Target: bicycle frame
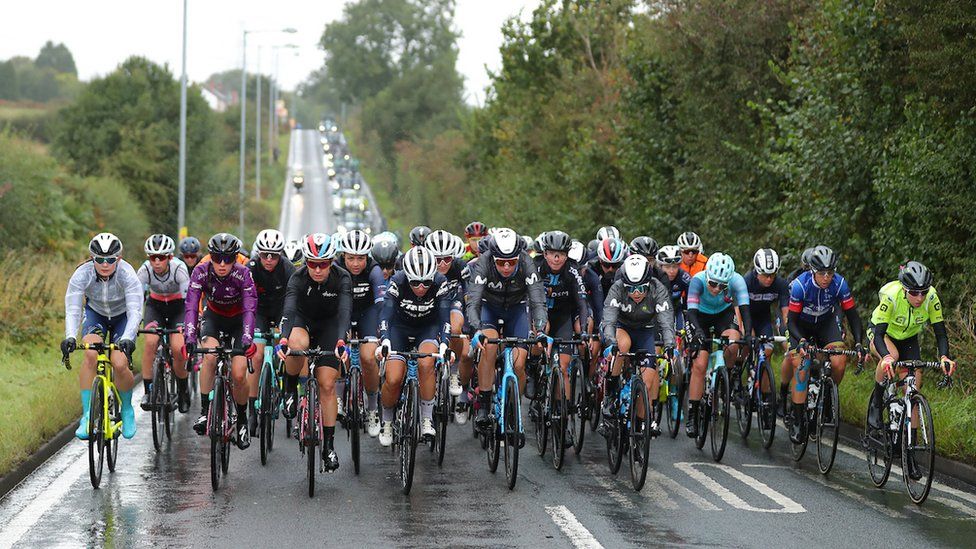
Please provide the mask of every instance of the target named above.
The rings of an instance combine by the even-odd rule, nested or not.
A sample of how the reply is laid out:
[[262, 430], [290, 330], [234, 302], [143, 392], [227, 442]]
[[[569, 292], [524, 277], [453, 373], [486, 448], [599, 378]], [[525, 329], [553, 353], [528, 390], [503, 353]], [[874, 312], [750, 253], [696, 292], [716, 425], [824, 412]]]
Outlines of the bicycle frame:
[[[496, 375], [496, 387], [505, 387], [507, 382], [512, 379], [518, 388], [518, 379], [514, 370], [514, 349], [509, 346], [505, 346], [502, 353], [502, 374], [500, 384]], [[493, 408], [501, 433], [506, 433], [505, 419], [503, 411], [507, 402], [506, 391], [498, 391], [497, 389], [494, 393], [494, 404]], [[518, 416], [518, 433], [524, 433], [521, 415], [521, 412]]]
[[[271, 382], [272, 386], [280, 391], [281, 383], [279, 372], [276, 366], [277, 353], [276, 352], [276, 345], [270, 342], [280, 339], [280, 333], [273, 329], [269, 335], [269, 342], [265, 344], [261, 371], [259, 377], [258, 397], [255, 403], [255, 408], [260, 412], [262, 409], [262, 401], [263, 389], [265, 381], [264, 368], [270, 368]], [[270, 410], [272, 419], [277, 419], [279, 415], [279, 406], [272, 406]], [[264, 339], [265, 334], [256, 331], [254, 334], [254, 339]]]
[[[114, 374], [112, 364], [110, 360], [110, 353], [114, 346], [112, 343], [107, 351], [103, 348], [98, 351], [96, 371], [96, 376], [107, 390], [110, 390], [117, 402], [121, 402], [120, 394], [114, 382]], [[102, 427], [104, 431], [106, 440], [115, 439], [122, 426], [121, 418], [118, 422], [113, 422], [109, 413], [109, 403], [108, 392], [106, 391], [106, 397], [102, 401], [104, 423]], [[87, 348], [87, 346], [83, 345], [78, 348]]]

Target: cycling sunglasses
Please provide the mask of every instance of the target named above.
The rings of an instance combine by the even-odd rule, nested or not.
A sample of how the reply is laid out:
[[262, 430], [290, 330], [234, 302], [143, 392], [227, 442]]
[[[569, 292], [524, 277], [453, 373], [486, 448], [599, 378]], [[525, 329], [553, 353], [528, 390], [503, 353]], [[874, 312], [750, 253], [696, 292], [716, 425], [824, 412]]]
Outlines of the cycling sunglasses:
[[699, 253], [700, 252], [696, 249], [687, 249], [681, 251], [681, 254], [686, 255], [694, 255]]
[[644, 284], [636, 285], [625, 284], [625, 288], [628, 293], [646, 293], [649, 288], [649, 284], [645, 283]]
[[433, 281], [431, 280], [410, 280], [409, 285], [413, 288], [419, 288], [421, 287], [428, 288], [432, 285]]
[[280, 258], [280, 254], [279, 253], [271, 252], [263, 252], [259, 253], [260, 258], [266, 260], [271, 260], [275, 259]]
[[814, 271], [814, 275], [825, 278], [833, 277], [835, 273], [835, 271], [831, 269], [826, 270]]
[[185, 254], [181, 254], [184, 259], [196, 260], [199, 256], [200, 255], [193, 253], [189, 253]]
[[518, 262], [518, 259], [496, 259], [495, 262], [496, 267], [512, 268], [516, 266]]
[[228, 264], [232, 263], [236, 261], [236, 254], [216, 254], [212, 256], [212, 260], [216, 263], [223, 264]]
[[316, 261], [310, 260], [306, 260], [306, 264], [309, 270], [324, 270], [330, 267], [332, 263], [332, 260], [322, 260]]
[[148, 256], [149, 260], [152, 261], [166, 261], [171, 257], [167, 255], [153, 254]]
[[711, 288], [716, 288], [720, 290], [724, 290], [729, 287], [727, 283], [722, 283], [710, 280], [709, 279], [708, 284]]
[[619, 263], [609, 263], [603, 262], [601, 261], [600, 263], [604, 270], [612, 270], [617, 269], [619, 268], [621, 264]]
[[929, 290], [928, 288], [921, 290], [917, 290], [909, 289], [905, 288], [906, 291], [910, 296], [915, 297], [921, 297], [926, 296]]
[[450, 263], [452, 262], [454, 258], [450, 256], [445, 256], [441, 257], [437, 257], [436, 259], [437, 263]]
[[108, 264], [110, 265], [115, 263], [119, 259], [116, 257], [103, 257], [97, 256], [93, 258], [94, 262], [98, 264]]

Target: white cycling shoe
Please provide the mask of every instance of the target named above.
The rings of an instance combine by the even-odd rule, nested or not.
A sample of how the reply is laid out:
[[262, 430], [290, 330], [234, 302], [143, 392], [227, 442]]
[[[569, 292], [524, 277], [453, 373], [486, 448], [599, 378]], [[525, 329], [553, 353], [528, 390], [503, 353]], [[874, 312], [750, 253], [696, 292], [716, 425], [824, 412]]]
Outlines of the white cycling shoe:
[[450, 387], [449, 391], [451, 395], [456, 397], [461, 395], [463, 390], [460, 383], [459, 374], [451, 374], [449, 382], [450, 383]]
[[436, 433], [433, 423], [432, 418], [422, 418], [421, 423], [421, 433], [423, 438], [431, 438], [435, 437]]
[[367, 412], [367, 432], [369, 436], [374, 438], [378, 436], [381, 430], [380, 419], [378, 410], [375, 410]]
[[344, 417], [345, 415], [344, 405], [343, 398], [337, 396], [337, 416], [340, 417]]
[[382, 427], [378, 436], [379, 441], [381, 446], [388, 447], [392, 445], [393, 439], [393, 429], [392, 422], [383, 422]]

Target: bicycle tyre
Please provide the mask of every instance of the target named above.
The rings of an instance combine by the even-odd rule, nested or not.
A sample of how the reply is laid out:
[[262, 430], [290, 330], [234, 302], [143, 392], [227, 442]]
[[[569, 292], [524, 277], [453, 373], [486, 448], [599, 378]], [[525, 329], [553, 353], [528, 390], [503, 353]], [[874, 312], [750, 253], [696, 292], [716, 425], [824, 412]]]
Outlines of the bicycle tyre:
[[731, 398], [728, 372], [726, 368], [721, 368], [716, 378], [716, 386], [712, 396], [712, 411], [710, 423], [710, 432], [712, 456], [715, 462], [721, 462], [726, 447], [730, 417], [730, 402]]
[[236, 418], [236, 404], [232, 396], [232, 391], [228, 390], [225, 382], [225, 413], [224, 433], [222, 437], [222, 453], [221, 470], [225, 477], [229, 469], [229, 458], [231, 450], [231, 437], [227, 433], [232, 432], [236, 425], [236, 421], [232, 421], [230, 416], [233, 412]]
[[165, 379], [164, 371], [165, 369], [161, 359], [157, 357], [153, 364], [153, 376], [150, 388], [150, 405], [153, 443], [156, 453], [160, 452], [164, 441], [166, 426], [166, 415], [164, 409], [167, 403]]
[[435, 443], [436, 461], [438, 466], [442, 466], [445, 454], [446, 446], [446, 438], [447, 428], [450, 421], [450, 412], [452, 408], [450, 390], [450, 381], [447, 375], [449, 368], [447, 365], [443, 365], [444, 372], [439, 376], [439, 381], [435, 398], [434, 420], [435, 426]]
[[698, 451], [703, 449], [708, 436], [708, 431], [710, 424], [712, 409], [712, 403], [714, 399], [714, 394], [715, 387], [713, 386], [710, 393], [707, 389], [703, 394], [703, 398], [699, 401], [698, 411], [696, 422], [698, 426], [697, 435], [694, 440]]
[[500, 454], [500, 444], [501, 438], [500, 427], [500, 423], [498, 419], [493, 413], [494, 405], [494, 400], [489, 404], [490, 408], [489, 412], [493, 419], [488, 434], [483, 437], [487, 455], [489, 471], [494, 474], [497, 470]]
[[[107, 447], [106, 458], [106, 463], [110, 473], [114, 473], [116, 469], [118, 452], [118, 443], [121, 431], [120, 428], [113, 428], [111, 437], [105, 441]], [[120, 396], [116, 387], [113, 384], [110, 389], [107, 389], [108, 401], [109, 419], [113, 425], [121, 425], [120, 404]]]
[[349, 422], [350, 444], [351, 455], [354, 467], [354, 471], [357, 476], [360, 472], [360, 423], [361, 419], [360, 400], [361, 385], [360, 372], [357, 368], [352, 368], [349, 373], [349, 378], [345, 388], [346, 394], [346, 401], [347, 421]]
[[103, 470], [105, 447], [104, 433], [105, 419], [104, 412], [105, 402], [103, 378], [96, 376], [93, 382], [90, 397], [90, 411], [88, 419], [88, 450], [90, 481], [94, 489], [99, 489]]
[[314, 498], [315, 485], [316, 463], [317, 458], [316, 447], [320, 446], [321, 436], [318, 426], [320, 414], [320, 406], [318, 400], [318, 384], [314, 377], [310, 376], [307, 382], [306, 397], [307, 405], [305, 417], [305, 437], [307, 468], [308, 496]]
[[548, 399], [550, 403], [548, 410], [548, 422], [552, 445], [552, 465], [557, 471], [561, 470], [565, 455], [565, 441], [566, 423], [564, 382], [561, 370], [558, 364], [552, 369], [550, 375]]
[[505, 388], [506, 394], [504, 415], [506, 432], [504, 454], [506, 478], [508, 490], [513, 490], [517, 480], [520, 445], [519, 439], [520, 403], [518, 388], [515, 379], [508, 379]]
[[265, 466], [267, 463], [272, 444], [273, 430], [271, 411], [273, 402], [272, 387], [272, 373], [268, 364], [264, 364], [259, 386], [261, 404], [258, 410], [259, 420], [259, 430], [260, 434], [259, 441], [261, 466]]
[[[620, 413], [615, 410], [616, 417], [613, 417], [615, 425], [610, 431], [606, 439], [608, 459], [608, 463], [611, 474], [616, 475], [621, 467], [626, 438], [626, 425], [625, 418], [621, 417]], [[620, 400], [618, 396], [617, 406], [620, 406]]]
[[751, 431], [753, 406], [753, 388], [749, 383], [749, 379], [753, 366], [753, 361], [748, 359], [736, 376], [730, 376], [730, 388], [731, 402], [735, 409], [737, 423], [741, 437], [746, 441]]
[[[628, 445], [629, 460], [632, 484], [634, 489], [639, 492], [645, 484], [648, 465], [650, 436], [649, 432], [651, 407], [647, 388], [642, 379], [638, 377], [632, 384], [631, 404], [629, 412]], [[644, 411], [644, 418], [639, 417], [638, 410], [641, 406]]]
[[570, 379], [571, 385], [570, 393], [571, 399], [568, 409], [570, 420], [572, 424], [573, 444], [574, 451], [577, 456], [581, 453], [586, 432], [586, 413], [588, 413], [589, 407], [587, 400], [586, 382], [582, 369], [582, 362], [575, 356], [570, 366], [572, 369], [573, 374]]
[[[901, 441], [903, 478], [910, 497], [915, 504], [920, 505], [927, 499], [935, 473], [935, 438], [934, 425], [930, 406], [926, 398], [920, 393], [916, 393], [911, 396], [910, 402], [913, 410], [917, 407], [919, 416], [918, 427], [916, 431], [916, 441], [911, 449], [908, 445], [908, 434], [911, 425], [906, 411], [906, 418], [902, 423]], [[918, 479], [911, 478], [908, 469], [908, 459], [914, 459], [916, 466], [927, 472]], [[917, 452], [920, 447], [928, 453], [919, 459]]]
[[211, 401], [208, 413], [207, 431], [209, 435], [211, 446], [210, 454], [211, 460], [211, 483], [213, 492], [218, 490], [222, 473], [223, 447], [224, 412], [225, 401], [223, 397], [223, 378], [217, 377], [214, 381], [214, 387], [213, 391], [214, 397]]
[[178, 388], [175, 374], [171, 367], [172, 362], [169, 362], [170, 366], [166, 369], [165, 374], [167, 393], [167, 399], [168, 405], [166, 411], [166, 421], [165, 423], [167, 440], [172, 440], [172, 432], [175, 425], [175, 418], [178, 407]]
[[[764, 449], [769, 449], [774, 439], [776, 427], [776, 420], [777, 398], [775, 388], [775, 379], [772, 367], [769, 361], [764, 361], [763, 366], [760, 372], [759, 388], [758, 392], [759, 396], [757, 414], [757, 423]], [[764, 382], [769, 389], [767, 393], [763, 393], [762, 389]], [[769, 421], [765, 423], [764, 418], [768, 416]]]
[[420, 416], [419, 411], [419, 391], [416, 380], [408, 380], [406, 390], [407, 397], [403, 410], [403, 428], [401, 432], [400, 458], [401, 464], [401, 490], [404, 495], [408, 495], [412, 487], [413, 478], [415, 467], [416, 450], [418, 442]]
[[549, 433], [549, 423], [547, 419], [551, 405], [550, 401], [549, 382], [549, 376], [540, 376], [538, 382], [536, 398], [530, 400], [530, 404], [535, 410], [533, 422], [534, 426], [537, 450], [539, 457], [544, 456], [548, 447]]
[[[833, 466], [837, 450], [839, 435], [839, 419], [840, 415], [838, 390], [832, 379], [828, 377], [823, 381], [818, 397], [817, 408], [817, 454], [818, 468], [821, 474], [828, 475]], [[825, 421], [826, 413], [830, 414], [830, 421]]]

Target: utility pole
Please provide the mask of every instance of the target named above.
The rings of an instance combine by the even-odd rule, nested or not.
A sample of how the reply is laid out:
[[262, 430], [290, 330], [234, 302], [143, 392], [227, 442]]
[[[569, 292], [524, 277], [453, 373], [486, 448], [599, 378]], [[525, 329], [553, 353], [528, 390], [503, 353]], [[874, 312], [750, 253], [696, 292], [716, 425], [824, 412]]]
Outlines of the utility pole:
[[178, 181], [178, 220], [177, 235], [179, 240], [186, 236], [185, 205], [186, 181], [186, 158], [187, 108], [187, 81], [186, 64], [187, 42], [187, 14], [188, 0], [183, 1], [183, 25], [182, 58], [181, 92], [180, 101], [180, 125], [179, 148]]

